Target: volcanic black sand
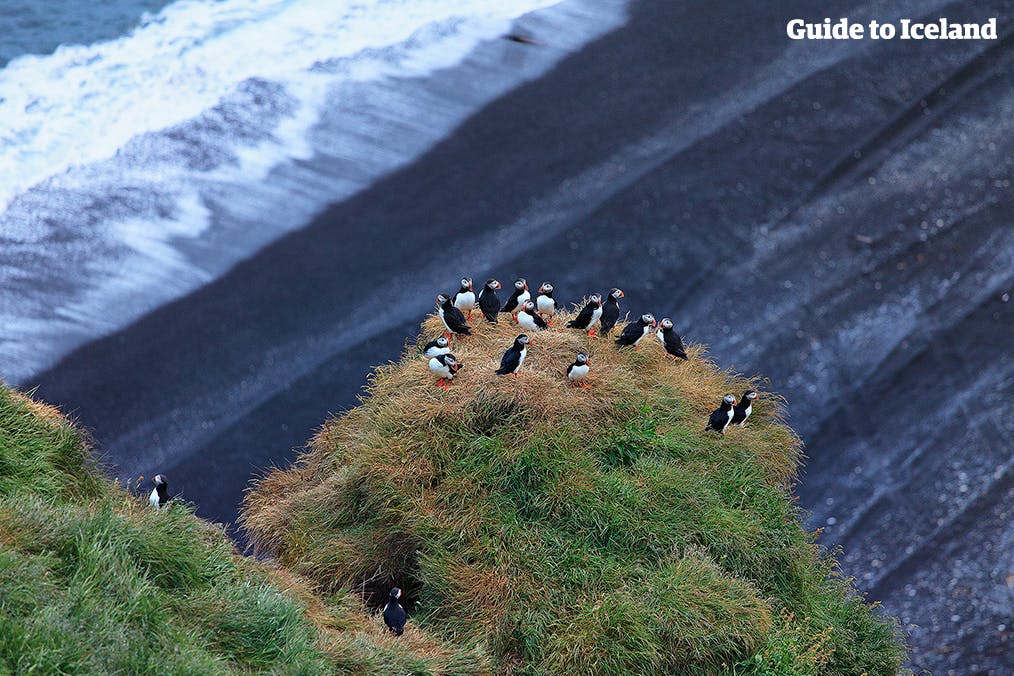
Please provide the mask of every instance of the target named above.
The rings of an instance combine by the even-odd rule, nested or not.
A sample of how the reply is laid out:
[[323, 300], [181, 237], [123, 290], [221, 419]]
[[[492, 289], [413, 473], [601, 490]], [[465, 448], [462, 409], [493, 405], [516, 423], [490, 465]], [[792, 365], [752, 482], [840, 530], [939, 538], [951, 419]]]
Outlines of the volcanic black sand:
[[[690, 341], [708, 343], [720, 365], [769, 376], [771, 389], [785, 394], [810, 459], [797, 490], [827, 542], [845, 545], [844, 570], [912, 627], [913, 666], [938, 672], [1010, 674], [1014, 560], [1009, 403], [1014, 391], [1009, 349], [1014, 238], [1011, 181], [1014, 159], [1014, 54], [1009, 36], [1014, 2], [824, 4], [819, 16], [802, 0], [786, 3], [644, 2], [634, 7], [629, 25], [588, 46], [542, 78], [491, 104], [422, 158], [236, 267], [229, 275], [104, 340], [89, 344], [37, 379], [42, 397], [78, 415], [121, 474], [162, 471], [208, 517], [230, 521], [252, 470], [288, 459], [329, 413], [352, 406], [370, 366], [394, 358], [438, 291], [452, 289], [460, 275], [554, 282], [563, 300], [618, 286], [627, 291], [625, 309], [671, 317]], [[969, 21], [999, 16], [1000, 41], [791, 43], [783, 34], [787, 19], [848, 16], [856, 20], [943, 17]]]

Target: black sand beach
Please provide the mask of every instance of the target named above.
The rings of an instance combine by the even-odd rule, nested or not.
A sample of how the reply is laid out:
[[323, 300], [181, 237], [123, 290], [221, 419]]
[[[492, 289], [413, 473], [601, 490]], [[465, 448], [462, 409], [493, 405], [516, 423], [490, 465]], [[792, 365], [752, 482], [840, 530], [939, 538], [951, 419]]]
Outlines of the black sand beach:
[[707, 344], [721, 366], [769, 376], [771, 389], [787, 396], [793, 424], [807, 443], [809, 461], [797, 491], [827, 543], [843, 543], [845, 572], [911, 626], [914, 666], [938, 673], [1011, 673], [1013, 528], [1009, 402], [1014, 386], [1009, 346], [1014, 238], [1010, 182], [1014, 160], [1014, 56], [1010, 31], [1014, 2], [948, 3], [946, 15], [970, 20], [998, 16], [1001, 38], [995, 42], [791, 43], [783, 32], [789, 18], [911, 16], [917, 10], [827, 2], [817, 17], [808, 3], [637, 3], [626, 26], [588, 46], [548, 74], [489, 105], [417, 162], [321, 214], [312, 224], [268, 247], [210, 285], [75, 353], [27, 384], [89, 426], [118, 476], [165, 472], [206, 517], [230, 522], [252, 472], [289, 459], [329, 414], [352, 406], [371, 366], [395, 358], [439, 291], [452, 289], [459, 277], [552, 280], [565, 301], [617, 285], [628, 292], [624, 309], [671, 317], [688, 340]]

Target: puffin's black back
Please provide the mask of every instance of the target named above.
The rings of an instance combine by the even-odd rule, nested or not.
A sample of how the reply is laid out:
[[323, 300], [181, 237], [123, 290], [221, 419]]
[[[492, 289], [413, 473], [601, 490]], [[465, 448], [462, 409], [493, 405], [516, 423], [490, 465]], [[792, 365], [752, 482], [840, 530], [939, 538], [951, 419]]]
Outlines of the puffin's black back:
[[626, 325], [620, 336], [614, 342], [619, 345], [633, 345], [639, 338], [643, 336], [645, 324], [639, 319], [637, 322], [632, 322]]
[[444, 315], [444, 321], [448, 328], [454, 333], [466, 335], [471, 335], [471, 331], [463, 313], [451, 303], [449, 298], [441, 305]]
[[383, 617], [385, 624], [395, 636], [399, 636], [403, 634], [404, 628], [407, 618], [406, 611], [401, 607], [396, 598], [390, 598], [388, 603], [383, 612]]
[[500, 303], [495, 290], [490, 288], [488, 284], [483, 287], [478, 299], [478, 305], [486, 320], [492, 323], [497, 323], [497, 316], [500, 310]]
[[620, 312], [617, 299], [610, 293], [603, 304], [603, 311], [600, 318], [601, 334], [603, 337], [607, 336], [618, 320]]
[[673, 327], [667, 330], [663, 329], [663, 336], [665, 340], [664, 346], [668, 353], [681, 359], [688, 360], [688, 356], [685, 351], [685, 347], [681, 338]]
[[595, 310], [597, 306], [593, 302], [589, 301], [582, 309], [579, 313], [576, 318], [568, 322], [566, 326], [570, 328], [587, 329]]
[[504, 354], [501, 361], [500, 367], [495, 373], [498, 375], [507, 375], [514, 372], [518, 365], [523, 347], [516, 341]]

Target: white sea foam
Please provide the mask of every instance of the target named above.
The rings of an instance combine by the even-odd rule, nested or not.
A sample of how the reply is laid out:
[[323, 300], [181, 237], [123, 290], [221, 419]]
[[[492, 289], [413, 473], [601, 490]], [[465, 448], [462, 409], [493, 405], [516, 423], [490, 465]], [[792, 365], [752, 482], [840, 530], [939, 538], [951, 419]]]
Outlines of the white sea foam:
[[[347, 196], [424, 151], [480, 106], [526, 79], [535, 78], [572, 50], [623, 22], [624, 1], [516, 0], [509, 2], [425, 0], [178, 0], [120, 39], [86, 46], [62, 46], [53, 55], [18, 57], [0, 72], [0, 348], [0, 376], [19, 383], [80, 343], [108, 332], [218, 276], [243, 257], [306, 221], [327, 203]], [[463, 63], [479, 44], [508, 32], [515, 18], [540, 8], [524, 24], [547, 43], [536, 50], [501, 41], [487, 60], [473, 65], [469, 81], [428, 91], [429, 74]]]

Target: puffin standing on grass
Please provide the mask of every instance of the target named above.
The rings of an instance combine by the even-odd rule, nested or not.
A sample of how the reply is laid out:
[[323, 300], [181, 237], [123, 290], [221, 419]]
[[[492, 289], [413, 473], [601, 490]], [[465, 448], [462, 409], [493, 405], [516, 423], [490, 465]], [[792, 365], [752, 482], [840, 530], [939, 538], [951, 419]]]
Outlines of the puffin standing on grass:
[[728, 394], [724, 396], [721, 406], [710, 415], [710, 417], [704, 431], [713, 431], [724, 434], [732, 419], [733, 415], [733, 407], [736, 401], [732, 394]]
[[614, 342], [620, 346], [633, 346], [637, 349], [640, 342], [650, 331], [656, 324], [654, 316], [649, 313], [645, 313], [640, 317], [638, 321], [627, 324], [621, 334]]
[[476, 296], [474, 292], [472, 279], [465, 277], [460, 280], [460, 289], [452, 296], [452, 302], [455, 307], [466, 314], [466, 320], [470, 320], [471, 312], [476, 308]]
[[758, 398], [758, 393], [753, 390], [747, 390], [743, 395], [739, 403], [735, 405], [730, 424], [737, 424], [741, 427], [745, 426], [747, 420], [750, 416], [752, 411], [752, 402]]
[[575, 362], [568, 367], [566, 374], [572, 386], [588, 387], [590, 385], [585, 380], [590, 371], [590, 367], [589, 356], [584, 352], [580, 352], [576, 357]]
[[533, 301], [529, 300], [524, 303], [523, 308], [517, 315], [517, 321], [520, 327], [535, 332], [548, 328], [548, 324], [544, 318], [536, 312], [536, 306]]
[[501, 288], [500, 282], [495, 279], [488, 279], [479, 295], [477, 303], [479, 308], [486, 320], [492, 323], [497, 323], [497, 316], [500, 310], [500, 302], [495, 292]]
[[566, 327], [585, 330], [589, 336], [595, 336], [594, 324], [602, 317], [603, 312], [601, 296], [597, 293], [590, 296], [589, 300], [576, 317], [567, 323]]
[[157, 510], [171, 499], [168, 493], [167, 478], [161, 474], [157, 474], [151, 479], [155, 486], [149, 496], [149, 504]]
[[516, 377], [520, 377], [519, 371], [525, 360], [530, 339], [526, 334], [519, 334], [512, 345], [503, 355], [499, 369], [496, 370], [496, 375], [512, 375]]
[[440, 294], [436, 298], [438, 313], [448, 332], [444, 335], [449, 338], [452, 334], [471, 335], [471, 331], [467, 324], [464, 314], [456, 307], [452, 303], [449, 297], [444, 294]]
[[515, 281], [514, 285], [515, 289], [510, 297], [505, 303], [501, 311], [507, 313], [511, 313], [515, 320], [518, 312], [522, 309], [525, 302], [530, 300], [531, 296], [525, 278], [520, 278]]
[[453, 354], [448, 353], [439, 355], [430, 359], [429, 364], [429, 370], [440, 378], [434, 384], [439, 387], [448, 388], [452, 380], [463, 365], [458, 362]]
[[660, 323], [656, 336], [664, 348], [668, 356], [673, 359], [680, 358], [678, 359], [688, 360], [684, 345], [681, 338], [674, 328], [674, 324], [670, 318], [663, 318]]
[[406, 612], [400, 604], [399, 601], [402, 591], [397, 587], [393, 587], [389, 594], [389, 600], [383, 611], [383, 619], [385, 624], [392, 633], [396, 636], [402, 636], [407, 618]]
[[552, 284], [548, 282], [544, 282], [539, 288], [539, 294], [536, 299], [536, 308], [539, 314], [546, 319], [548, 325], [552, 327], [552, 319], [558, 309], [558, 303], [553, 297], [554, 288]]
[[601, 328], [601, 336], [606, 337], [617, 322], [620, 314], [620, 310], [618, 304], [618, 300], [624, 297], [624, 292], [618, 288], [614, 288], [607, 296], [602, 309], [602, 313], [600, 318]]
[[424, 356], [432, 358], [444, 354], [450, 353], [450, 341], [448, 337], [442, 335], [426, 344], [423, 352]]

